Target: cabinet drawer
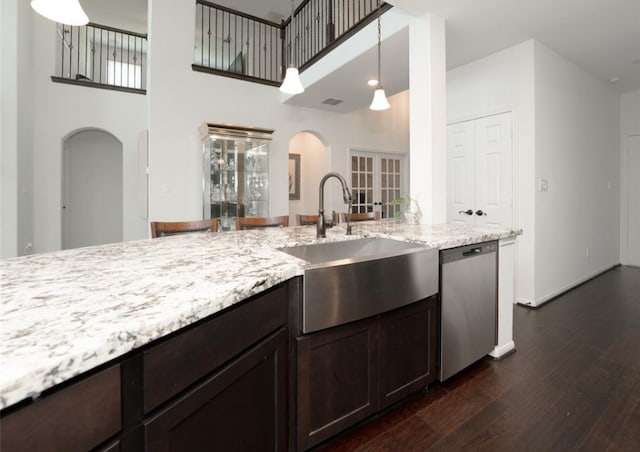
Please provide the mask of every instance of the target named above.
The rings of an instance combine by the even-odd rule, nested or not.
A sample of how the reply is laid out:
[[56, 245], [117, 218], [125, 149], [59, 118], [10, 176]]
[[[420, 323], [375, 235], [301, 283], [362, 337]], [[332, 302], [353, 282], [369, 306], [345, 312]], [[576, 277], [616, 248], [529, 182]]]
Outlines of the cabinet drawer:
[[121, 389], [120, 366], [116, 365], [38, 400], [33, 403], [2, 418], [0, 435], [1, 439], [0, 448], [3, 452], [20, 451], [20, 452], [49, 450], [82, 451], [93, 449], [120, 431], [121, 427]]
[[144, 412], [147, 413], [248, 348], [280, 327], [286, 324], [287, 314], [287, 295], [286, 286], [282, 285], [243, 304], [181, 333], [145, 351], [143, 356]]

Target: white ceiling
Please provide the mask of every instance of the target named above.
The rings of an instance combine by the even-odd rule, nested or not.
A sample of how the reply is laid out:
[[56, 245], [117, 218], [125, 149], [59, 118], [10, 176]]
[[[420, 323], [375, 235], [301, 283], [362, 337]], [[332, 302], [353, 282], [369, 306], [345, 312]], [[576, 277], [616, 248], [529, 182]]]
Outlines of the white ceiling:
[[[443, 17], [446, 21], [447, 67], [451, 69], [532, 38], [541, 42], [621, 92], [640, 89], [640, 0], [386, 0], [391, 4], [415, 16], [430, 13]], [[361, 87], [359, 80], [367, 80], [375, 63], [375, 46], [371, 50], [299, 95], [293, 103], [336, 111], [347, 111], [366, 107], [372, 92], [365, 86]], [[91, 21], [137, 31], [146, 31], [147, 0], [80, 0]], [[383, 42], [383, 79], [388, 95], [408, 88], [408, 33], [398, 33]], [[278, 22], [289, 14], [291, 3], [287, 0], [214, 0], [219, 4]], [[318, 103], [329, 97], [343, 99], [344, 103], [333, 108]], [[299, 5], [301, 0], [295, 0], [295, 6]], [[358, 80], [358, 86], [354, 86], [353, 80]], [[608, 82], [615, 78], [620, 78], [615, 82]]]
[[640, 89], [640, 0], [406, 0], [387, 0], [391, 3], [415, 15], [419, 15], [430, 12], [446, 19], [447, 65], [450, 69], [532, 38], [536, 39], [604, 81], [619, 77], [620, 81], [611, 85], [621, 92]]

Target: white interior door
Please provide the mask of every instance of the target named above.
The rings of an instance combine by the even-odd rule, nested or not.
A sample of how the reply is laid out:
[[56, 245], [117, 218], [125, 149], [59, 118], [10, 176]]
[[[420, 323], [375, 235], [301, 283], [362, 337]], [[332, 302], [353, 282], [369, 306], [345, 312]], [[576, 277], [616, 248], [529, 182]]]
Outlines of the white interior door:
[[448, 188], [447, 199], [447, 219], [449, 223], [475, 224], [475, 161], [475, 121], [466, 121], [448, 126], [447, 131], [447, 184]]
[[476, 224], [500, 228], [508, 228], [513, 226], [513, 181], [511, 113], [505, 113], [475, 120], [476, 152], [476, 185], [475, 208]]
[[461, 223], [506, 228], [513, 227], [513, 154], [511, 113], [504, 113], [449, 125], [447, 131], [447, 220], [451, 223]]
[[122, 143], [110, 134], [101, 131], [91, 130], [77, 133], [65, 141], [63, 151], [63, 231], [62, 244], [65, 249], [123, 241], [123, 158]]
[[627, 168], [627, 210], [628, 214], [627, 221], [627, 259], [629, 265], [640, 266], [640, 136], [631, 136], [628, 141]]

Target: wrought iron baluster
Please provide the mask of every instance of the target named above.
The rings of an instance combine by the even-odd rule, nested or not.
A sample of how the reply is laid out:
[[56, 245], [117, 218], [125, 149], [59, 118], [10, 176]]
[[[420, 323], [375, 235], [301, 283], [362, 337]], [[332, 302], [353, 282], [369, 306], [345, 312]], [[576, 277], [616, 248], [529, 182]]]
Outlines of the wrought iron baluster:
[[96, 52], [95, 47], [96, 43], [95, 36], [95, 32], [96, 28], [91, 26], [92, 30], [92, 45], [91, 50], [92, 58], [91, 56], [92, 65], [91, 78], [94, 82], [95, 80], [95, 54]]
[[70, 32], [69, 57], [69, 67], [68, 78], [69, 78], [73, 77], [71, 76], [73, 68], [73, 26], [69, 27]]

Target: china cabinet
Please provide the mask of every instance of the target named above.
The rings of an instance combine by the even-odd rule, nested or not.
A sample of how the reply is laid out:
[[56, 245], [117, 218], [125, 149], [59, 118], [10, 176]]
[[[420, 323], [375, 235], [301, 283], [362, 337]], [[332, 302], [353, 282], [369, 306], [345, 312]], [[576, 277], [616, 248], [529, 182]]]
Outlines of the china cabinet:
[[221, 230], [235, 229], [234, 217], [269, 217], [269, 146], [273, 130], [204, 123], [200, 128], [200, 134], [203, 145], [203, 201], [204, 218], [219, 218]]

